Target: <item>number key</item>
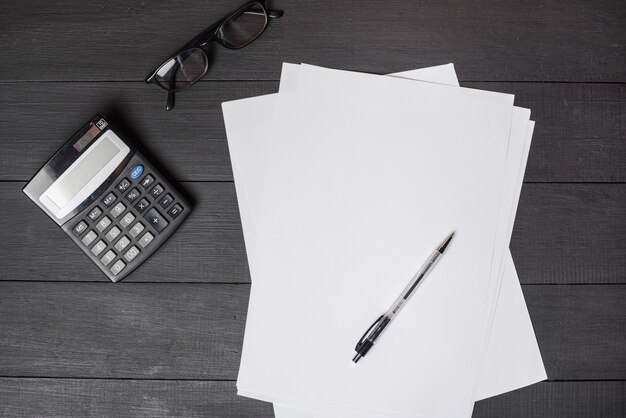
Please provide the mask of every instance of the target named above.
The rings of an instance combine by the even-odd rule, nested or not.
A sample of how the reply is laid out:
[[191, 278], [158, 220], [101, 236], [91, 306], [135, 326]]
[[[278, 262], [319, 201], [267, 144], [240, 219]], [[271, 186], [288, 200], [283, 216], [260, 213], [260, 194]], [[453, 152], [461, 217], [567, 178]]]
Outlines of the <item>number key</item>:
[[114, 206], [110, 211], [113, 218], [117, 218], [123, 213], [126, 208], [126, 206], [121, 202], [120, 202]]
[[128, 233], [132, 236], [131, 237], [135, 238], [145, 229], [144, 225], [140, 222], [137, 222], [131, 229]]
[[115, 248], [120, 251], [121, 251], [127, 247], [130, 242], [130, 240], [125, 236], [124, 236], [115, 244]]
[[130, 262], [131, 261], [138, 255], [139, 255], [140, 251], [136, 246], [132, 246], [126, 253], [124, 256], [125, 259]]
[[135, 216], [130, 212], [128, 212], [120, 221], [119, 223], [122, 228], [126, 228], [127, 227], [135, 220]]
[[111, 224], [111, 220], [106, 216], [104, 216], [98, 223], [96, 226], [97, 229], [101, 232], [102, 232]]

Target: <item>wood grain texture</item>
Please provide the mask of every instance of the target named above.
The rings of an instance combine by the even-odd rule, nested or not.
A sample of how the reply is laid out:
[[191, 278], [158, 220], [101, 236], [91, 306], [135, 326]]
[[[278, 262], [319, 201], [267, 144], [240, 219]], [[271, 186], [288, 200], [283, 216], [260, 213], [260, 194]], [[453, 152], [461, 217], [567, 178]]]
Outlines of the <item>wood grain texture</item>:
[[[226, 101], [275, 92], [279, 88], [277, 82], [203, 82], [178, 95], [176, 109], [171, 112], [164, 112], [166, 94], [162, 90], [139, 82], [115, 83], [28, 83], [6, 84], [0, 92], [0, 97], [6, 105], [0, 116], [0, 145], [4, 151], [0, 154], [0, 180], [28, 180], [65, 141], [97, 111], [104, 111], [123, 123], [133, 136], [171, 171], [174, 179], [196, 181], [233, 180], [220, 103]], [[517, 104], [531, 109], [536, 126], [525, 179], [534, 182], [603, 182], [626, 181], [626, 85], [614, 84], [471, 83], [462, 83], [466, 86], [515, 94]]]
[[0, 415], [7, 417], [46, 417], [57, 416], [82, 418], [95, 417], [212, 417], [261, 418], [274, 416], [271, 404], [236, 396], [235, 382], [215, 381], [110, 380], [54, 379], [30, 379], [0, 378]]
[[[298, 62], [383, 73], [455, 61], [459, 66], [461, 80], [520, 81], [626, 81], [626, 28], [624, 24], [626, 6], [621, 1], [599, 2], [576, 0], [565, 2], [521, 2], [510, 0], [495, 3], [485, 0], [471, 2], [430, 0], [415, 2], [396, 0], [377, 1], [369, 0], [330, 2], [299, 0], [271, 2], [286, 13], [282, 18], [273, 22], [261, 38], [241, 51], [215, 50], [209, 78], [220, 80], [278, 79], [281, 61]], [[13, 12], [0, 15], [0, 43], [5, 44], [4, 54], [12, 58], [0, 62], [0, 73], [3, 80], [140, 80], [188, 40], [243, 2], [229, 1], [176, 0], [146, 4], [135, 0], [114, 0], [95, 4], [72, 0], [43, 3], [36, 0], [10, 0], [4, 6]], [[67, 50], [72, 50], [72, 59], [67, 61]]]
[[[511, 246], [521, 283], [626, 283], [626, 240], [626, 184], [524, 184]], [[129, 282], [219, 282], [248, 283], [250, 279], [234, 187], [232, 183], [182, 183], [181, 187], [189, 192], [197, 204], [189, 218], [156, 255], [125, 280]], [[77, 249], [74, 243], [21, 192], [24, 183], [0, 183], [0, 194], [6, 198], [0, 202], [0, 210], [6, 215], [0, 218], [0, 229], [11, 240], [5, 240], [0, 251], [0, 263], [4, 268], [0, 273], [0, 280], [107, 281], [106, 277]]]
[[[250, 285], [199, 284], [146, 284], [122, 282], [118, 284], [38, 282], [34, 283], [0, 282], [0, 377], [140, 378], [153, 379], [236, 379], [241, 351]], [[528, 285], [523, 288], [549, 377], [554, 380], [622, 379], [626, 374], [626, 364], [623, 360], [623, 348], [626, 343], [626, 285], [588, 286]]]
[[508, 418], [584, 418], [592, 417], [617, 418], [626, 416], [626, 382], [545, 382], [476, 403], [473, 418], [491, 417]]
[[[272, 405], [236, 396], [235, 382], [189, 381], [157, 381], [82, 379], [0, 378], [0, 415], [15, 417], [36, 417], [40, 416], [89, 417], [115, 416], [152, 417], [273, 417]], [[545, 382], [477, 403], [473, 414], [474, 418], [492, 417], [507, 418], [586, 418], [590, 417], [621, 418], [626, 414], [625, 404], [626, 382]]]

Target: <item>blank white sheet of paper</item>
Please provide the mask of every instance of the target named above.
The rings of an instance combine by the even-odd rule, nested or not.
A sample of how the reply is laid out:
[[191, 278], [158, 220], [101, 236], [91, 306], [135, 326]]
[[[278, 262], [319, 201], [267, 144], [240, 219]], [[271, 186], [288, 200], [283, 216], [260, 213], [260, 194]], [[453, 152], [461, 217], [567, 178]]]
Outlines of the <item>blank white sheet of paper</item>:
[[[262, 190], [261, 183], [257, 180], [262, 176], [264, 161], [263, 155], [267, 153], [267, 140], [269, 132], [267, 128], [268, 117], [263, 116], [263, 111], [272, 107], [273, 96], [263, 96], [258, 98], [253, 98], [225, 104], [225, 114], [233, 164], [237, 186], [237, 190], [242, 214], [242, 220], [246, 237], [246, 243], [248, 250], [248, 255], [251, 260], [250, 265], [253, 265], [252, 259], [254, 258], [254, 239], [250, 239], [250, 236], [254, 237], [255, 230], [255, 226], [251, 226], [255, 217], [252, 210], [247, 209], [247, 201], [241, 189], [246, 188], [245, 195], [250, 195], [254, 197], [248, 200], [251, 202], [259, 202], [258, 192]], [[522, 371], [519, 373], [511, 373], [501, 366], [507, 366], [512, 369], [514, 365], [518, 365], [521, 363], [508, 361], [510, 357], [506, 348], [506, 343], [511, 344], [512, 340], [509, 331], [509, 337], [499, 339], [504, 345], [500, 351], [502, 355], [493, 357], [491, 351], [488, 352], [486, 363], [489, 364], [489, 358], [498, 358], [501, 362], [500, 366], [491, 367], [487, 366], [486, 370], [494, 373], [495, 378], [490, 378], [488, 372], [481, 381], [479, 388], [478, 396], [480, 396], [481, 388], [485, 388], [484, 382], [498, 382], [499, 387], [492, 389], [500, 392], [505, 391], [501, 388], [507, 387], [506, 381], [512, 381], [511, 376], [523, 375], [526, 379], [515, 382], [521, 386], [532, 383], [530, 379], [535, 379], [540, 380], [546, 376], [542, 366], [540, 356], [536, 356], [534, 363], [539, 364], [541, 371], [529, 373], [523, 367], [517, 367]], [[511, 324], [525, 324], [529, 325], [524, 329], [529, 330], [530, 338], [519, 338], [523, 342], [533, 341], [536, 348], [536, 343], [528, 315], [523, 302], [523, 297], [513, 269], [513, 276], [508, 275], [512, 280], [504, 280], [503, 289], [501, 300], [508, 295], [513, 299], [517, 296], [517, 300], [521, 300], [521, 308], [512, 313], [517, 313], [517, 317], [522, 317], [517, 322], [510, 321]], [[497, 340], [499, 324], [506, 324], [508, 315], [500, 314], [501, 311], [513, 305], [506, 303], [499, 303], [496, 317], [504, 319], [501, 322], [494, 321], [494, 331], [490, 340], [490, 347], [493, 339]], [[437, 70], [440, 75], [445, 73], [444, 68], [453, 69], [452, 66], [444, 66], [434, 69], [420, 70], [413, 72], [417, 77], [421, 71], [423, 77], [427, 76], [426, 72], [430, 71], [433, 76]], [[243, 101], [247, 105], [255, 107], [253, 112], [245, 111], [237, 112], [237, 104], [242, 105]], [[259, 121], [265, 121], [265, 128], [260, 125], [248, 124], [252, 116], [257, 116]], [[517, 293], [513, 293], [504, 291], [505, 288], [510, 288], [505, 283], [517, 285]], [[253, 135], [239, 135], [246, 129], [254, 129]], [[237, 127], [245, 127], [240, 131], [234, 132], [233, 125]], [[244, 137], [248, 140], [244, 142], [237, 142], [237, 138]], [[244, 115], [244, 120], [237, 120], [238, 115]], [[523, 354], [530, 351], [521, 349], [518, 351]], [[483, 389], [481, 393], [490, 393], [488, 389]], [[438, 81], [445, 81], [450, 80], [443, 77], [443, 80], [435, 80]], [[234, 110], [226, 105], [231, 105], [235, 106]], [[519, 312], [525, 312], [526, 315], [519, 315]], [[509, 390], [515, 388], [508, 384]], [[521, 344], [513, 344], [519, 348]], [[237, 167], [246, 167], [243, 170]], [[280, 410], [277, 406], [277, 415]], [[507, 264], [512, 267], [512, 262]], [[508, 261], [511, 261], [509, 254]], [[256, 142], [251, 143], [252, 139]], [[241, 160], [245, 163], [240, 164]], [[452, 69], [452, 78], [454, 74]], [[243, 172], [247, 174], [240, 174]], [[240, 180], [243, 178], [247, 180]]]

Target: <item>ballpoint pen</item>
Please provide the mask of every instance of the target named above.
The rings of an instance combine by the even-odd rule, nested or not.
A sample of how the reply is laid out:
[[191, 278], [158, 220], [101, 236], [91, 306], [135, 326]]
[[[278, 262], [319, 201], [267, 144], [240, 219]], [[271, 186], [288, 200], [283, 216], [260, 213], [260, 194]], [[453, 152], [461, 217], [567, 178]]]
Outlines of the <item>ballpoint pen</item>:
[[376, 340], [401, 309], [421, 281], [435, 265], [439, 259], [444, 253], [454, 235], [453, 231], [445, 240], [431, 255], [418, 271], [400, 295], [387, 311], [377, 319], [363, 335], [355, 347], [356, 353], [352, 362], [357, 363], [370, 350]]

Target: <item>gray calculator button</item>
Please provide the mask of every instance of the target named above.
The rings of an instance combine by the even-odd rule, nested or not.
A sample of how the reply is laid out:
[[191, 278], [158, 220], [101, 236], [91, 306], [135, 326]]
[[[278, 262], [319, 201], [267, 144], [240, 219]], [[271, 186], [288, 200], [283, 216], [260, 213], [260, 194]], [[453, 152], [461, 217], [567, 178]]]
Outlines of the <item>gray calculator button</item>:
[[82, 241], [84, 245], [88, 246], [96, 239], [97, 235], [93, 230], [90, 230], [82, 239]]
[[167, 194], [157, 203], [164, 209], [165, 209], [172, 203], [173, 199], [172, 195], [168, 194]]
[[102, 214], [102, 210], [98, 207], [94, 207], [90, 213], [88, 215], [89, 220], [93, 222], [94, 221]]
[[146, 232], [138, 242], [141, 247], [144, 248], [149, 244], [151, 243], [154, 238], [154, 237], [150, 232]]
[[159, 213], [154, 207], [148, 211], [148, 213], [144, 216], [149, 225], [151, 225], [156, 231], [160, 233], [168, 224], [168, 223]]
[[128, 188], [131, 184], [129, 180], [125, 178], [116, 186], [116, 187], [119, 192], [122, 193], [128, 189]]
[[107, 195], [102, 201], [102, 202], [105, 206], [106, 207], [110, 207], [116, 199], [116, 195], [111, 192], [107, 194]]
[[144, 197], [140, 202], [135, 205], [135, 209], [140, 213], [142, 213], [147, 209], [150, 204]]
[[143, 178], [140, 183], [140, 185], [144, 190], [148, 188], [154, 181], [154, 178], [149, 174]]
[[133, 260], [138, 254], [139, 256], [140, 251], [136, 246], [132, 246], [126, 253], [124, 256], [125, 259], [129, 262]]
[[130, 212], [128, 212], [120, 221], [119, 223], [122, 228], [126, 228], [127, 227], [135, 220], [135, 216]]
[[115, 248], [120, 252], [126, 248], [130, 242], [130, 240], [125, 236], [124, 236], [115, 244]]
[[74, 232], [76, 236], [80, 236], [87, 228], [87, 223], [83, 221], [81, 221], [73, 228], [73, 232]]
[[149, 195], [152, 199], [156, 199], [163, 193], [164, 189], [161, 184], [157, 184], [150, 192]]
[[100, 259], [102, 263], [106, 266], [107, 265], [115, 259], [116, 255], [112, 250], [110, 250]]
[[91, 252], [96, 256], [97, 256], [106, 248], [106, 244], [104, 241], [100, 240], [92, 247]]
[[181, 212], [182, 214], [183, 208], [178, 204], [176, 204], [170, 208], [167, 212], [168, 216], [173, 219], [175, 219]]
[[128, 202], [132, 202], [138, 198], [141, 194], [141, 193], [137, 188], [134, 188], [126, 195], [126, 199]]
[[111, 224], [111, 220], [106, 216], [105, 216], [97, 223], [96, 228], [101, 232], [102, 232]]
[[111, 228], [105, 236], [106, 239], [110, 242], [111, 242], [117, 238], [121, 232], [120, 229], [115, 226]]
[[144, 225], [140, 222], [138, 222], [130, 229], [129, 234], [134, 238], [135, 238], [145, 229]]
[[122, 260], [118, 260], [111, 268], [110, 271], [116, 276], [124, 269], [126, 265], [125, 264]]
[[112, 208], [110, 212], [114, 219], [118, 217], [123, 213], [126, 208], [126, 206], [121, 202], [120, 202]]

